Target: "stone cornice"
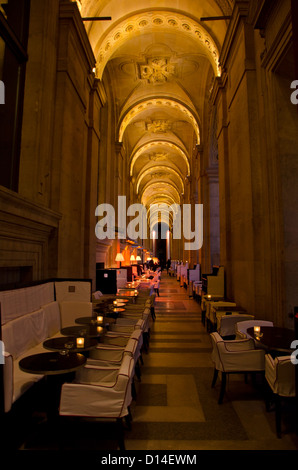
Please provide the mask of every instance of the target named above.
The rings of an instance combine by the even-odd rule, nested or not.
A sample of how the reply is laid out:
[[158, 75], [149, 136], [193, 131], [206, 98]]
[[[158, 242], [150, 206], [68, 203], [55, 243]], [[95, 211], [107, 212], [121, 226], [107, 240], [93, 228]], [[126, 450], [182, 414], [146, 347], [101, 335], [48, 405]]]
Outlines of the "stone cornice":
[[5, 214], [19, 218], [20, 221], [25, 220], [53, 228], [57, 228], [62, 217], [60, 213], [54, 211], [27, 199], [16, 193], [1, 186], [0, 187], [0, 212], [5, 218]]
[[219, 59], [219, 62], [223, 72], [224, 72], [226, 65], [235, 36], [237, 32], [238, 26], [242, 19], [247, 17], [249, 12], [249, 0], [245, 0], [241, 1], [236, 0], [232, 15], [225, 38], [224, 42]]
[[86, 59], [89, 63], [90, 73], [95, 66], [96, 60], [86, 31], [79, 11], [76, 3], [67, 1], [61, 1], [60, 4], [60, 9], [59, 14], [60, 20], [67, 19], [72, 21], [75, 27], [81, 43]]

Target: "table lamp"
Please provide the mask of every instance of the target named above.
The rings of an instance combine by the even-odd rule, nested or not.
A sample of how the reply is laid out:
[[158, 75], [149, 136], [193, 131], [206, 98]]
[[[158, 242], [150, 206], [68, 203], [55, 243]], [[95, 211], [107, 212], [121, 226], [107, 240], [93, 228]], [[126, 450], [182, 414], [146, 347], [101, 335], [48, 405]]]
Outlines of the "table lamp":
[[115, 260], [115, 261], [120, 262], [120, 269], [121, 267], [121, 262], [124, 261], [124, 255], [123, 257], [122, 253], [117, 253]]

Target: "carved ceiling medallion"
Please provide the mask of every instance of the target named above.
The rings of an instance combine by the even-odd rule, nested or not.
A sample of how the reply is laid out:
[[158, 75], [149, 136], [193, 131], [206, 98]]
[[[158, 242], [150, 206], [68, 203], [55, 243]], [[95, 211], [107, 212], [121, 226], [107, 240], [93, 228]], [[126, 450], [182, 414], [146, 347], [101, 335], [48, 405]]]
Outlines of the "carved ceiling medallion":
[[164, 83], [175, 76], [175, 64], [170, 64], [166, 58], [157, 57], [155, 58], [148, 58], [146, 64], [139, 64], [140, 78], [147, 80], [148, 83], [153, 84]]
[[172, 126], [172, 125], [171, 121], [167, 120], [156, 120], [149, 123], [146, 126], [146, 127], [148, 131], [155, 133], [166, 133], [166, 132], [171, 130]]

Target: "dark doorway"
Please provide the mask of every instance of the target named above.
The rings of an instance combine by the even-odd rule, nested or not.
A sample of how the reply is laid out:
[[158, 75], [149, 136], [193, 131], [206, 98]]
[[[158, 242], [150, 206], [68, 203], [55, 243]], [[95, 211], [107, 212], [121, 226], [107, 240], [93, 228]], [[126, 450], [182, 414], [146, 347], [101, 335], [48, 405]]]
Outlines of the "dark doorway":
[[167, 245], [166, 234], [168, 229], [168, 225], [159, 222], [157, 225], [156, 229], [157, 233], [156, 246], [156, 256], [159, 260], [162, 267], [165, 267], [167, 259], [166, 260], [167, 252]]

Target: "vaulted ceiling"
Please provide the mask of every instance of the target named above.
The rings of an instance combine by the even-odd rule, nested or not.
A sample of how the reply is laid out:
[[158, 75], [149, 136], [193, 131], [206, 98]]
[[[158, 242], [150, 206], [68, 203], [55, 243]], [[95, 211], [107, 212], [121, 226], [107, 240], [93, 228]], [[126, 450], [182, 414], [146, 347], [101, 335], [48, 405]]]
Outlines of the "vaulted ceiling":
[[97, 62], [96, 71], [97, 77], [109, 83], [114, 98], [117, 134], [115, 139], [124, 143], [129, 159], [128, 173], [133, 184], [136, 200], [148, 206], [154, 203], [181, 204], [186, 182], [193, 172], [193, 149], [204, 140], [204, 122], [206, 110], [205, 102], [214, 78], [222, 73], [219, 61], [220, 52], [229, 20], [210, 20], [210, 17], [226, 16], [231, 14], [233, 4], [230, 0], [116, 0], [77, 0], [82, 17], [112, 17], [109, 21], [84, 21]]

